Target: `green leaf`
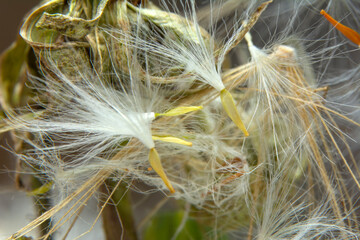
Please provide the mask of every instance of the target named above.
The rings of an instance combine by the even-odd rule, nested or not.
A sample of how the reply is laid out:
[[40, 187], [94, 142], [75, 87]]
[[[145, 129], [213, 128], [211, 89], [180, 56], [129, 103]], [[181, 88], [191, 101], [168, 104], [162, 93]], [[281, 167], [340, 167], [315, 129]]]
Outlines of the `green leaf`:
[[2, 99], [2, 104], [4, 109], [8, 109], [12, 106], [15, 106], [19, 104], [21, 96], [15, 95], [15, 89], [18, 84], [24, 84], [19, 81], [20, 75], [26, 60], [27, 53], [29, 49], [29, 45], [20, 37], [1, 55], [0, 72], [0, 79]]
[[[166, 212], [160, 213], [153, 218], [144, 233], [144, 240], [151, 240], [155, 239], [160, 240], [167, 240], [172, 238], [175, 234], [182, 221], [184, 215], [184, 211], [178, 211], [176, 212]], [[204, 239], [203, 234], [199, 225], [194, 219], [187, 219], [184, 227], [181, 231], [176, 238], [176, 240], [192, 240], [190, 239], [199, 240]]]
[[46, 183], [39, 187], [33, 190], [32, 191], [27, 193], [29, 196], [35, 196], [42, 195], [48, 192], [51, 188], [53, 184], [53, 182], [49, 182], [47, 183]]

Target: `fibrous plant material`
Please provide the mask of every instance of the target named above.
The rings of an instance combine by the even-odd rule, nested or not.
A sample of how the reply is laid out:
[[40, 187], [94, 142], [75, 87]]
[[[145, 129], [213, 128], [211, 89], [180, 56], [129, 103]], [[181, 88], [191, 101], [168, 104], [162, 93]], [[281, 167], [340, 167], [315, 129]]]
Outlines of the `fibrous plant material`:
[[[162, 0], [156, 3], [149, 1], [65, 1], [46, 1], [26, 18], [20, 32], [21, 38], [2, 56], [1, 83], [3, 115], [0, 132], [11, 131], [16, 141], [16, 153], [20, 159], [18, 181], [27, 185], [22, 173], [27, 172], [39, 183], [29, 191], [38, 204], [40, 199], [47, 203], [39, 217], [12, 235], [9, 239], [23, 239], [32, 229], [42, 228], [40, 239], [91, 237], [95, 231], [103, 231], [106, 239], [263, 239], [355, 239], [359, 238], [358, 195], [360, 190], [358, 162], [355, 154], [359, 147], [351, 143], [359, 140], [359, 97], [359, 59], [354, 55], [351, 43], [338, 37], [329, 37], [333, 32], [321, 14], [356, 45], [358, 33], [339, 23], [322, 9], [331, 10], [333, 1], [239, 1], [234, 9], [229, 8], [232, 1], [207, 2]], [[71, 235], [78, 227], [79, 215], [87, 209], [87, 203], [92, 197], [98, 201], [99, 208], [88, 229], [75, 236]], [[165, 194], [155, 205], [139, 208], [136, 196], [144, 197]], [[102, 216], [104, 229], [92, 229]], [[344, 87], [346, 98], [338, 98], [340, 84]], [[336, 69], [338, 57], [348, 64]], [[15, 59], [20, 59], [14, 67], [9, 67]], [[347, 16], [358, 23], [357, 16]], [[139, 220], [145, 211], [150, 213]]]

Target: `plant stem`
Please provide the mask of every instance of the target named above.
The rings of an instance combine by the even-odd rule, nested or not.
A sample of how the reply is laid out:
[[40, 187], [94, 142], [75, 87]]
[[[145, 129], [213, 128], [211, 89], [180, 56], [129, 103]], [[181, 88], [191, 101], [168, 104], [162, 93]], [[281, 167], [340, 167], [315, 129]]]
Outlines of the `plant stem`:
[[129, 240], [137, 240], [138, 238], [134, 219], [133, 214], [129, 188], [128, 190], [128, 184], [116, 182], [108, 179], [103, 187], [104, 192], [113, 192], [111, 198], [112, 204], [108, 204], [105, 208], [103, 212], [103, 225], [106, 237], [107, 240], [116, 240], [120, 239]]

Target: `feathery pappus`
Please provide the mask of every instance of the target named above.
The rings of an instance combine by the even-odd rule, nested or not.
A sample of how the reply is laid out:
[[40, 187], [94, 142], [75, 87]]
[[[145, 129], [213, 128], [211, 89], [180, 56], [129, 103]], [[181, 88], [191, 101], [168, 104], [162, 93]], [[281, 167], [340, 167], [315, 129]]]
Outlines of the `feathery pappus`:
[[[19, 158], [17, 180], [41, 208], [37, 217], [22, 229], [16, 231], [9, 239], [24, 239], [35, 229], [39, 239], [92, 238], [123, 239], [359, 239], [358, 199], [360, 187], [358, 162], [359, 120], [359, 67], [358, 14], [360, 7], [356, 1], [294, 0], [264, 1], [128, 0], [71, 1], [49, 0], [41, 3], [26, 18], [20, 30], [20, 39], [2, 56], [1, 81], [3, 119], [0, 132], [11, 132], [16, 144], [13, 151]], [[84, 217], [91, 200], [99, 204], [92, 217]], [[19, 60], [14, 68], [7, 67], [17, 56]], [[80, 229], [82, 220], [88, 228]]]

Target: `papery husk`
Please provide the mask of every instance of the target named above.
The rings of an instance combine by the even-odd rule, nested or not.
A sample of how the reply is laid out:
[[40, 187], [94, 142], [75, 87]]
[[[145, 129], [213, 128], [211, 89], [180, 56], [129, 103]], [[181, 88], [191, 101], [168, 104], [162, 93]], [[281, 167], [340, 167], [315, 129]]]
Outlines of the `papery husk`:
[[[20, 30], [20, 34], [23, 38], [32, 48], [38, 60], [41, 64], [39, 66], [40, 68], [49, 69], [53, 68], [55, 64], [62, 71], [69, 74], [71, 77], [73, 71], [78, 71], [81, 69], [73, 69], [74, 62], [87, 68], [90, 66], [87, 52], [90, 45], [85, 40], [73, 41], [69, 41], [64, 37], [64, 33], [68, 34], [70, 30], [76, 22], [80, 22], [78, 17], [74, 21], [70, 21], [70, 17], [66, 18], [66, 15], [60, 15], [68, 20], [62, 23], [55, 23], [64, 28], [62, 29], [57, 29], [52, 25], [47, 24], [45, 19], [49, 19], [54, 13], [58, 20], [59, 18], [59, 12], [63, 12], [66, 7], [63, 1], [54, 0], [44, 4], [31, 13], [25, 21]], [[77, 32], [83, 33], [87, 28], [87, 33], [93, 30], [93, 28], [83, 24], [78, 27]], [[92, 21], [97, 22], [98, 18]]]
[[[100, 0], [96, 8], [94, 16], [90, 19], [85, 19], [78, 17], [79, 13], [77, 6], [83, 1], [71, 1], [69, 12], [65, 16], [65, 14], [56, 13], [52, 14], [45, 12], [42, 13], [41, 17], [37, 20], [36, 25], [37, 28], [56, 31], [58, 33], [71, 38], [80, 39], [84, 37], [93, 31], [102, 15], [107, 4], [109, 0]], [[56, 6], [56, 0], [55, 3]]]
[[[172, 41], [187, 45], [199, 45], [201, 40], [210, 50], [212, 42], [214, 42], [211, 36], [204, 28], [200, 27], [200, 31], [201, 37], [199, 38], [194, 25], [183, 17], [179, 15], [161, 10], [149, 1], [146, 8], [140, 8], [128, 3], [122, 3], [119, 11], [123, 16], [119, 22], [119, 27], [123, 32], [136, 31], [140, 28], [141, 37], [145, 39], [155, 39], [159, 42]], [[123, 56], [126, 55], [125, 58], [131, 58], [132, 65], [136, 65], [141, 79], [149, 81], [155, 84], [167, 84], [168, 90], [172, 93], [180, 90], [173, 86], [180, 81], [186, 81], [193, 82], [195, 77], [191, 73], [185, 72], [185, 66], [175, 69], [166, 69], [166, 72], [160, 71], [156, 68], [161, 65], [157, 57], [151, 57], [151, 53], [143, 53], [140, 48], [136, 50], [138, 57], [133, 56], [134, 49], [128, 46], [124, 46], [121, 42], [114, 40], [111, 44], [111, 49], [119, 54], [113, 54], [113, 59], [116, 59], [115, 63], [120, 63], [122, 69], [127, 73], [128, 61], [125, 61]], [[141, 57], [147, 54], [153, 60], [146, 66], [142, 62]], [[195, 83], [190, 89], [184, 92], [196, 92], [200, 90], [199, 85]], [[113, 37], [122, 38], [121, 34], [117, 35], [117, 32], [112, 32]], [[166, 35], [162, 37], [160, 31], [166, 32]]]

